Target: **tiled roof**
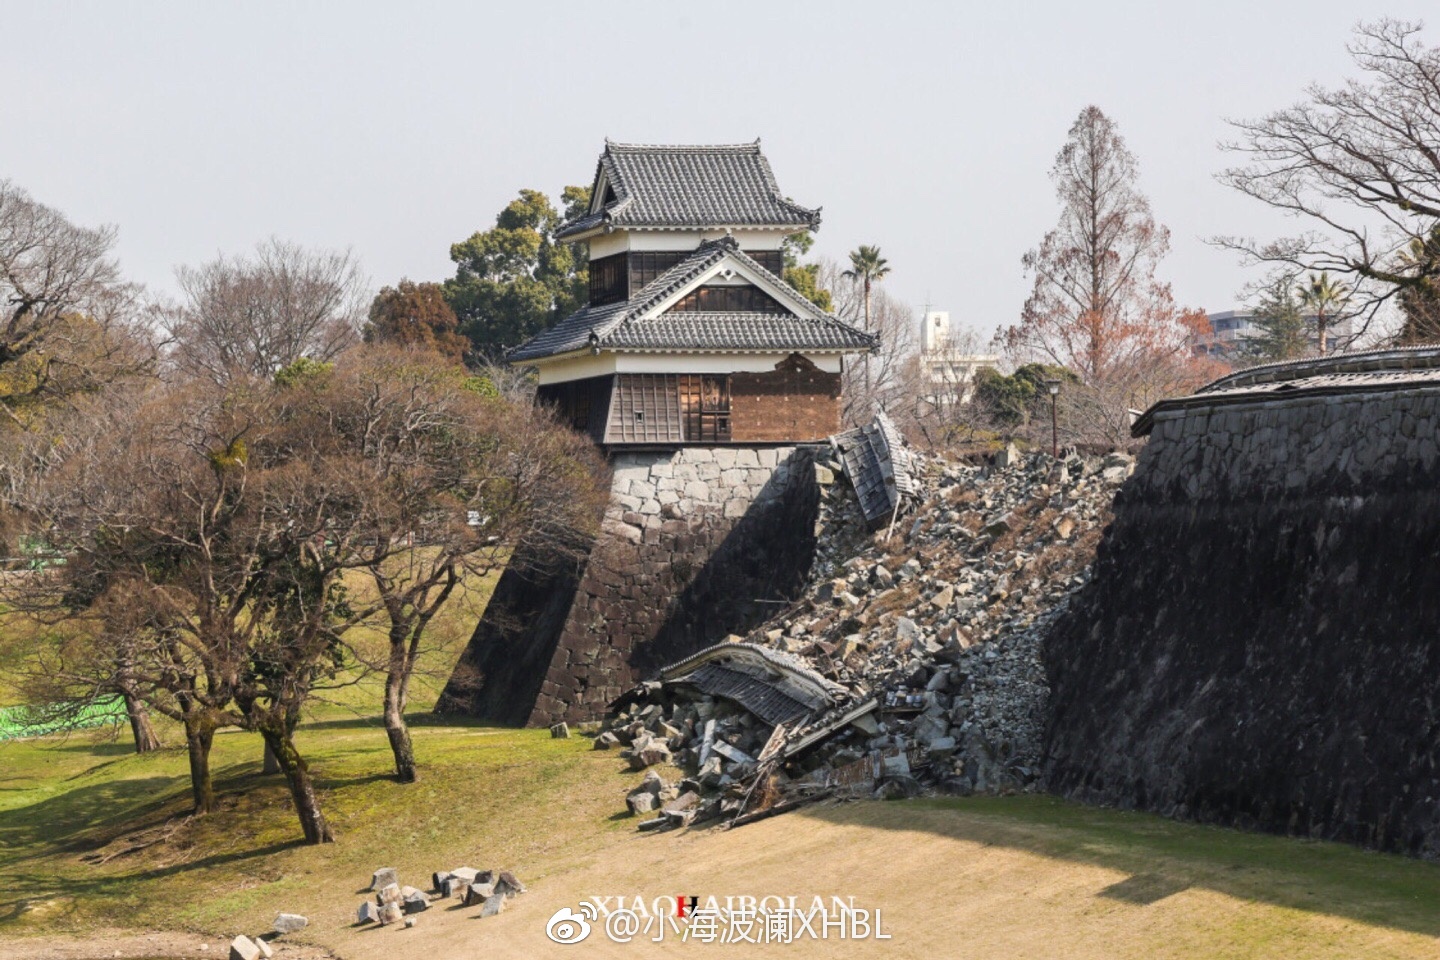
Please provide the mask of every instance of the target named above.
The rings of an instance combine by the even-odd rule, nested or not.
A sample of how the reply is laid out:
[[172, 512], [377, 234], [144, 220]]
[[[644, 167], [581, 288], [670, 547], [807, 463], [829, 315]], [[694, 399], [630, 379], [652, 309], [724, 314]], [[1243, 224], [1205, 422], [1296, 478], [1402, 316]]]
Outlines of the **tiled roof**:
[[[871, 349], [878, 339], [832, 317], [820, 315], [815, 306], [740, 250], [732, 237], [702, 243], [694, 253], [649, 283], [631, 301], [584, 308], [507, 354], [509, 362], [526, 362], [584, 349], [593, 344], [602, 349], [673, 351], [854, 351]], [[740, 312], [674, 312], [644, 319], [642, 315], [695, 280], [726, 256], [771, 281], [775, 293], [797, 313], [771, 314]]]
[[902, 498], [916, 496], [921, 490], [914, 476], [912, 459], [899, 432], [883, 411], [877, 411], [874, 422], [868, 426], [854, 428], [832, 437], [832, 442], [841, 454], [846, 474], [855, 490], [867, 522], [875, 526], [892, 519]]
[[607, 142], [598, 164], [595, 185], [598, 189], [603, 176], [616, 196], [601, 211], [586, 214], [561, 226], [556, 237], [574, 236], [601, 225], [679, 229], [736, 226], [776, 226], [818, 230], [821, 212], [792, 203], [782, 195], [758, 140], [746, 145], [638, 145]]
[[1440, 386], [1440, 346], [1429, 344], [1421, 346], [1343, 354], [1263, 365], [1235, 372], [1212, 382], [1191, 395], [1159, 401], [1137, 419], [1130, 430], [1135, 437], [1149, 435], [1157, 415], [1167, 411], [1313, 396], [1373, 393]]

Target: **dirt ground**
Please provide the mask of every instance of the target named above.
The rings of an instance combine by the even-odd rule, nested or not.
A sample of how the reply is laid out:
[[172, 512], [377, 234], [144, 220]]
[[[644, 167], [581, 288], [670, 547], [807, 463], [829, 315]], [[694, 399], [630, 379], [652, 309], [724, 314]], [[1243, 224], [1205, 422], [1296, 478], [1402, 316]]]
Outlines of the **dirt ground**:
[[[721, 957], [1040, 958], [1164, 960], [1208, 956], [1313, 960], [1320, 958], [1434, 958], [1440, 948], [1440, 911], [1434, 910], [1440, 878], [1430, 879], [1427, 866], [1340, 848], [1166, 823], [1143, 817], [1116, 829], [1114, 814], [1095, 814], [1098, 825], [1047, 825], [926, 805], [870, 803], [817, 807], [732, 830], [630, 836], [617, 848], [578, 857], [570, 868], [539, 878], [499, 916], [480, 920], [478, 910], [442, 900], [418, 916], [416, 928], [356, 926], [353, 911], [362, 894], [312, 914], [310, 927], [275, 944], [281, 960], [437, 960], [446, 956], [643, 958], [695, 951]], [[790, 943], [684, 943], [668, 924], [661, 943], [641, 931], [625, 944], [608, 935], [602, 913], [581, 942], [561, 945], [546, 937], [547, 924], [557, 912], [598, 898], [612, 908], [617, 898], [669, 905], [677, 897], [795, 897], [801, 906], [839, 896], [870, 912], [870, 937], [804, 936]], [[227, 942], [188, 935], [115, 933], [80, 941], [55, 939], [0, 941], [0, 960], [97, 960], [101, 958], [226, 958]], [[1419, 886], [1396, 887], [1395, 876], [1420, 876]]]
[[[74, 937], [0, 938], [0, 960], [100, 960], [104, 958], [122, 958], [128, 960], [225, 960], [229, 955], [229, 939], [211, 938], [188, 933], [100, 931], [83, 939]], [[325, 948], [276, 942], [271, 945], [277, 960], [337, 960], [336, 954]]]

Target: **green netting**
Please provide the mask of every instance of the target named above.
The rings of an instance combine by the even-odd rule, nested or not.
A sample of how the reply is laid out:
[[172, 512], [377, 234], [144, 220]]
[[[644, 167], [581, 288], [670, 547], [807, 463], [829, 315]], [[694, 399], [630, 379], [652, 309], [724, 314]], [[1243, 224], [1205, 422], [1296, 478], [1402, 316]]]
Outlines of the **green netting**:
[[25, 706], [0, 708], [0, 741], [48, 734], [121, 722], [126, 716], [122, 698], [117, 696], [76, 707], [35, 707]]

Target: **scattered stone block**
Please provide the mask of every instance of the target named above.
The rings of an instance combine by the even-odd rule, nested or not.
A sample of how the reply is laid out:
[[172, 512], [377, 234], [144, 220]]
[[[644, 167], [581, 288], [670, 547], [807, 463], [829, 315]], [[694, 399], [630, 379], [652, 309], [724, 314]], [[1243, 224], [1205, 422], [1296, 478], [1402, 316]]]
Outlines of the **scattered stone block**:
[[308, 926], [308, 919], [302, 915], [286, 913], [279, 913], [271, 927], [277, 932], [282, 934], [296, 932]]
[[626, 796], [626, 805], [632, 815], [636, 815], [653, 812], [660, 804], [657, 796], [640, 787]]
[[712, 746], [713, 751], [723, 757], [735, 763], [753, 763], [754, 759], [744, 752], [722, 740], [717, 740]]
[[651, 739], [641, 747], [635, 750], [630, 759], [632, 769], [641, 770], [659, 763], [670, 762], [673, 756], [668, 746], [662, 741]]
[[906, 755], [902, 752], [894, 756], [889, 756], [881, 758], [881, 771], [884, 776], [899, 777], [910, 777], [911, 769]]
[[450, 876], [445, 881], [441, 891], [443, 897], [448, 898], [459, 898], [463, 900], [470, 886], [470, 882], [460, 877]]
[[398, 874], [396, 869], [392, 867], [384, 867], [375, 871], [372, 877], [372, 881], [369, 889], [374, 892], [378, 892], [388, 886], [394, 884], [398, 884]]
[[452, 874], [448, 871], [437, 871], [432, 874], [432, 890], [443, 891], [446, 882]]
[[261, 953], [258, 947], [247, 937], [243, 935], [237, 935], [230, 944], [229, 960], [260, 960]]
[[457, 867], [447, 873], [449, 877], [463, 880], [474, 883], [481, 872], [474, 868], [463, 867]]
[[362, 924], [376, 922], [380, 921], [380, 908], [373, 902], [366, 900], [361, 903], [357, 911], [357, 923]]
[[261, 960], [271, 960], [274, 955], [274, 951], [263, 938], [255, 938], [254, 943], [260, 953]]
[[560, 722], [550, 727], [551, 738], [566, 739], [570, 737], [570, 733], [568, 724], [564, 722]]
[[619, 739], [616, 734], [610, 731], [604, 731], [595, 738], [593, 749], [598, 750], [609, 750], [619, 745]]
[[392, 901], [380, 907], [380, 913], [379, 922], [383, 925], [400, 921], [403, 917], [403, 911], [400, 902], [396, 901]]
[[480, 913], [480, 917], [484, 918], [497, 915], [505, 909], [507, 897], [498, 892], [485, 900]]
[[494, 885], [490, 883], [475, 883], [468, 888], [463, 902], [466, 907], [476, 906], [482, 904], [494, 894]]
[[513, 897], [526, 892], [526, 888], [511, 871], [501, 871], [494, 885], [495, 892], [504, 894], [508, 897]]
[[403, 903], [403, 909], [406, 914], [411, 914], [421, 912], [428, 909], [430, 904], [429, 897], [425, 894], [417, 890], [404, 898]]
[[403, 897], [401, 887], [396, 883], [392, 883], [381, 889], [377, 895], [377, 903], [382, 906], [389, 903], [393, 903], [401, 901]]

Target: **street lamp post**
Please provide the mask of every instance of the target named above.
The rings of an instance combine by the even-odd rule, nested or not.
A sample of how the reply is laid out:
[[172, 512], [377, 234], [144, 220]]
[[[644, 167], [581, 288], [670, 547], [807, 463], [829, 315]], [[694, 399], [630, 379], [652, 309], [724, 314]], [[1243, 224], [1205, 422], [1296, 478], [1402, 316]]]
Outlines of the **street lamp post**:
[[1049, 392], [1052, 417], [1052, 458], [1058, 459], [1058, 432], [1057, 399], [1061, 381], [1057, 379], [1052, 379], [1044, 381]]

